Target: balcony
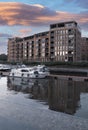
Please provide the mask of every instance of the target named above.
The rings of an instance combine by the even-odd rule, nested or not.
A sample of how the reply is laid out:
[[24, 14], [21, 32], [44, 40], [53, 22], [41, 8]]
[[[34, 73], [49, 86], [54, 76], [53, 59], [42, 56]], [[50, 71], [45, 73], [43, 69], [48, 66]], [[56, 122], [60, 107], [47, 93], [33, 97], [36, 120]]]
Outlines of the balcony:
[[68, 32], [69, 35], [73, 35], [74, 34], [74, 30], [73, 29], [69, 29]]
[[54, 44], [50, 44], [51, 49], [53, 47], [54, 49]]
[[54, 48], [52, 48], [51, 47], [50, 52], [55, 52]]

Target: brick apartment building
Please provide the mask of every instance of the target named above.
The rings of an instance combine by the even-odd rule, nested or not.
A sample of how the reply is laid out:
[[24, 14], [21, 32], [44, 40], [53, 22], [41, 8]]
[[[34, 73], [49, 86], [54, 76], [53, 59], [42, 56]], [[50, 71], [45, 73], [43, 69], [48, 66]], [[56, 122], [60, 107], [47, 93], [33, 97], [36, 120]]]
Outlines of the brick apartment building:
[[88, 61], [88, 38], [84, 37], [82, 37], [81, 40], [81, 60], [84, 61]]
[[67, 21], [69, 22], [64, 22], [53, 24], [50, 25], [50, 27], [49, 31], [44, 32], [36, 34], [35, 34], [31, 36], [21, 38], [15, 37], [17, 38], [9, 38], [8, 43], [8, 61], [10, 62], [14, 62], [31, 61], [41, 61], [39, 62], [48, 61], [67, 61], [76, 62], [81, 60], [81, 32], [79, 27], [77, 23], [78, 22], [72, 21]]

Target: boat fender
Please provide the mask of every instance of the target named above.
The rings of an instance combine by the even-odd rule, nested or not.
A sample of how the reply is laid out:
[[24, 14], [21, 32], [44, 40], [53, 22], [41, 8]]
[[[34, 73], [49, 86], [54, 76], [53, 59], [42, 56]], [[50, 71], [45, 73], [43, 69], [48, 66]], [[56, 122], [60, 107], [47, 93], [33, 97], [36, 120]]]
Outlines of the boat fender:
[[22, 76], [23, 78], [24, 74], [23, 72], [21, 76]]
[[0, 75], [2, 76], [3, 74], [1, 71]]
[[12, 76], [14, 76], [14, 73], [12, 73]]
[[34, 73], [36, 78], [37, 78], [39, 74], [38, 71], [35, 71]]
[[27, 77], [29, 77], [29, 74], [27, 74]]

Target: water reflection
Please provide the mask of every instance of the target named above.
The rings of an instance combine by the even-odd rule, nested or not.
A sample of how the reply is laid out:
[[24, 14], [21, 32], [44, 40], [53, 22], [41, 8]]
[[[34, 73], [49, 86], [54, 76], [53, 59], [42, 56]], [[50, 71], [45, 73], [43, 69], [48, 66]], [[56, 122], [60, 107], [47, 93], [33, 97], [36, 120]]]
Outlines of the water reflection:
[[[80, 116], [79, 114], [84, 113], [85, 109], [84, 111], [83, 106], [88, 100], [88, 82], [80, 82], [68, 80], [69, 81], [65, 80], [61, 80], [57, 78], [57, 79], [52, 78], [50, 81], [49, 94], [49, 107], [50, 109], [58, 111], [63, 112], [70, 114], [74, 114]], [[86, 115], [88, 112], [88, 106], [87, 103], [85, 108], [87, 112]], [[83, 100], [83, 96], [84, 94], [84, 98]], [[77, 111], [81, 110], [80, 111], [80, 112]], [[87, 117], [88, 119], [88, 114]]]
[[[49, 106], [49, 110], [50, 109], [57, 111], [64, 112], [69, 114], [73, 114], [77, 113], [77, 111], [81, 110], [82, 113], [84, 111], [82, 107], [82, 106], [85, 102], [85, 100], [88, 100], [88, 82], [81, 82], [68, 80], [62, 80], [57, 78], [43, 79], [30, 79], [29, 81], [17, 78], [11, 79], [12, 78], [8, 78], [8, 89], [10, 90], [14, 90], [19, 92], [20, 91], [27, 93], [29, 93], [29, 98], [36, 99], [43, 101], [48, 102]], [[81, 95], [85, 95], [86, 93], [86, 99], [82, 100], [81, 97]], [[88, 113], [88, 104], [86, 107]]]
[[79, 104], [80, 98], [80, 89], [78, 89], [78, 86], [77, 88], [75, 82], [64, 80], [64, 81], [56, 79], [57, 80], [53, 79], [52, 81], [51, 79], [50, 86], [51, 86], [49, 90], [49, 108], [53, 110], [64, 112], [71, 114], [75, 113], [77, 108], [81, 107], [80, 106], [80, 102]]
[[10, 90], [14, 90], [18, 92], [30, 93], [29, 96], [29, 98], [36, 99], [44, 101], [47, 101], [48, 97], [48, 88], [49, 80], [47, 79], [32, 79], [26, 80], [28, 79], [14, 78], [10, 78], [12, 77], [8, 78], [8, 89]]

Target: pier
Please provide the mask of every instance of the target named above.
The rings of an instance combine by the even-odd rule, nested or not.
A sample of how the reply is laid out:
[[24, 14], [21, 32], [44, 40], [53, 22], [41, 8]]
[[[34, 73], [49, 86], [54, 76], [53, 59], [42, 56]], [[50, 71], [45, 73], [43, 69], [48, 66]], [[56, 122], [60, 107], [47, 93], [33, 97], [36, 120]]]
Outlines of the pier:
[[88, 69], [79, 68], [81, 69], [77, 68], [60, 68], [56, 67], [52, 67], [50, 68], [50, 72], [51, 74], [60, 75], [64, 75], [68, 76], [66, 75], [74, 76], [78, 76], [87, 77], [88, 75]]
[[64, 75], [60, 75], [50, 74], [49, 78], [50, 77], [52, 77], [56, 79], [57, 78], [64, 80], [68, 80], [79, 81], [87, 81], [88, 83], [88, 77], [84, 76], [76, 76]]
[[48, 77], [52, 77], [66, 80], [80, 81], [88, 81], [88, 69], [81, 69], [73, 68], [75, 69], [71, 68], [56, 68], [52, 67], [54, 68], [50, 68], [50, 76]]

